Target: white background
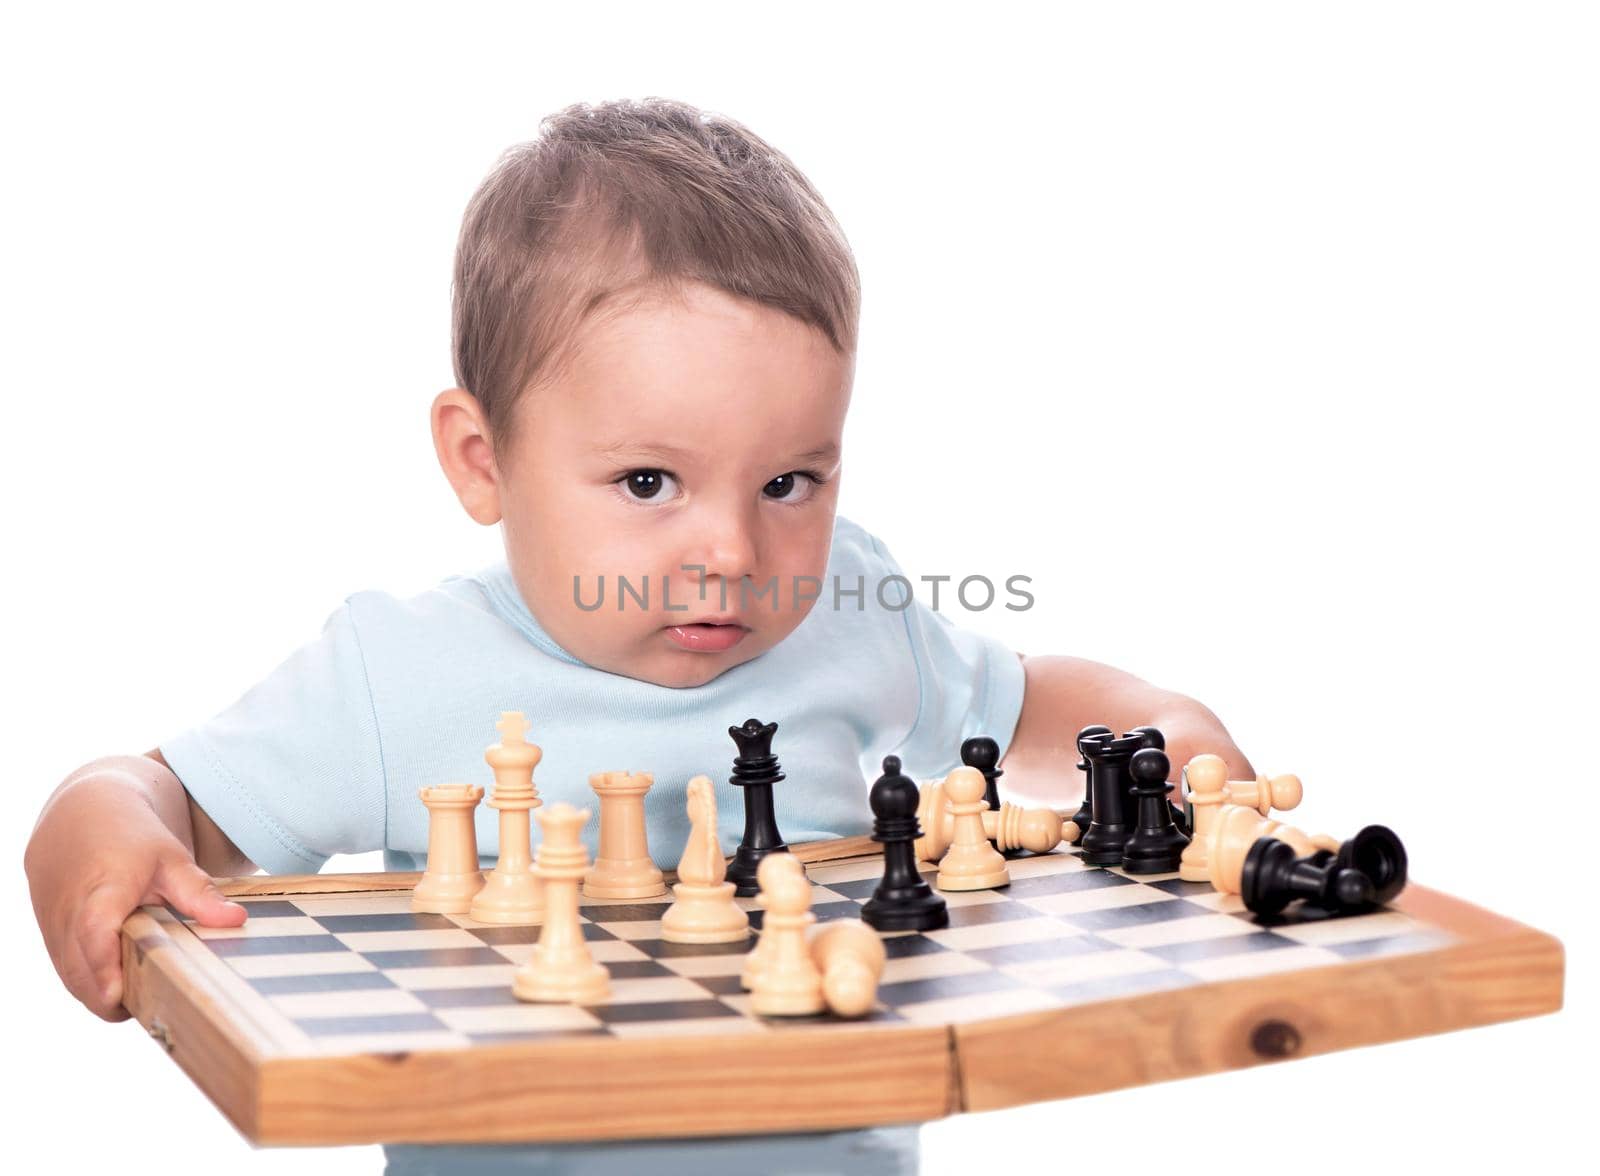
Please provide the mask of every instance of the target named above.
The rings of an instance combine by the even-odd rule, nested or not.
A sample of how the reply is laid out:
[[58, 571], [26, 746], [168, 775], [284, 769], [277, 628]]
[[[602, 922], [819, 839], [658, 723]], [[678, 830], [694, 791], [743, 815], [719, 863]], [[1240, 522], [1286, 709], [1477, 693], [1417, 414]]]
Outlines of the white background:
[[448, 270], [462, 207], [498, 153], [567, 102], [661, 93], [735, 116], [790, 154], [825, 193], [853, 242], [866, 285], [863, 335], [841, 510], [882, 535], [911, 573], [1033, 575], [1037, 607], [965, 617], [1023, 649], [1095, 656], [1201, 698], [1223, 717], [1261, 770], [1299, 772], [1309, 793], [1295, 824], [1342, 833], [1383, 821], [1407, 840], [1415, 878], [1559, 934], [1569, 947], [1568, 1010], [1555, 1017], [929, 1126], [925, 1172], [1073, 1165], [1190, 1172], [1398, 1170], [1400, 1162], [1468, 1173], [1544, 1167], [1581, 1136], [1577, 1075], [1589, 1076], [1595, 1025], [1592, 846], [1597, 215], [1595, 21], [1582, 4], [1122, 4], [1043, 17], [1043, 6], [609, 5], [575, 18], [524, 6], [49, 7], [4, 19], [4, 272], [4, 723], [9, 751], [3, 911], [12, 929], [4, 973], [11, 1156], [144, 1171], [377, 1172], [378, 1150], [253, 1151], [136, 1026], [97, 1023], [59, 988], [31, 922], [19, 858], [38, 805], [68, 770], [100, 753], [141, 751], [228, 703], [362, 587], [411, 592], [494, 556], [499, 538], [466, 520], [434, 465], [424, 414], [449, 382]]

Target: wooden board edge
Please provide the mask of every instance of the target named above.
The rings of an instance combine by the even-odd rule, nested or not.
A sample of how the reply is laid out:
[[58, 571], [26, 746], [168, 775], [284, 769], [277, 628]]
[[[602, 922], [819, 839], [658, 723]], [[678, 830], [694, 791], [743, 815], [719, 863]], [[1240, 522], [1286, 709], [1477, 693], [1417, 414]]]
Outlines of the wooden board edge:
[[246, 1138], [254, 1138], [259, 1127], [258, 1104], [261, 1055], [237, 1025], [219, 1011], [220, 1004], [166, 928], [146, 911], [138, 910], [125, 921], [122, 931], [123, 1003], [128, 1012], [171, 1057]]
[[1231, 981], [1208, 987], [1204, 1002], [1195, 1002], [1193, 990], [1178, 989], [956, 1027], [965, 1110], [982, 1111], [1089, 1094], [1552, 1013], [1562, 1008], [1565, 963], [1562, 943], [1547, 934], [1502, 919], [1508, 929], [1431, 950]]
[[[781, 1028], [720, 1038], [702, 1036], [613, 1042], [604, 1066], [597, 1066], [590, 1042], [568, 1039], [480, 1048], [467, 1055], [450, 1051], [270, 1059], [262, 1066], [259, 1114], [250, 1140], [263, 1145], [426, 1143], [562, 1142], [835, 1130], [929, 1121], [957, 1112], [949, 1027], [932, 1025], [865, 1034], [858, 1028], [790, 1033]], [[579, 1088], [569, 1078], [580, 1069], [586, 1078]]]

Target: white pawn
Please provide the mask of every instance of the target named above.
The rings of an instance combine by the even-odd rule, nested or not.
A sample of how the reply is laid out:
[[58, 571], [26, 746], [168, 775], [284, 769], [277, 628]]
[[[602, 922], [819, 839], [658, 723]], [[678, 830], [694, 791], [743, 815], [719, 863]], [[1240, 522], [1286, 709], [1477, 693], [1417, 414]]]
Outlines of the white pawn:
[[968, 766], [955, 769], [945, 778], [944, 789], [952, 816], [952, 842], [941, 861], [935, 885], [942, 890], [964, 891], [988, 889], [1009, 884], [1010, 878], [1005, 859], [993, 846], [986, 837], [982, 814], [987, 807], [985, 798], [986, 782], [981, 772]]
[[810, 911], [811, 891], [801, 863], [789, 852], [770, 853], [758, 866], [757, 879], [765, 912], [760, 943], [766, 945], [765, 961], [752, 978], [752, 1010], [760, 1016], [805, 1016], [823, 1012], [826, 1006], [821, 975], [809, 952], [806, 933], [816, 916]]
[[690, 779], [686, 806], [692, 829], [678, 868], [679, 881], [673, 886], [674, 902], [663, 915], [661, 923], [663, 941], [690, 944], [732, 942], [748, 939], [750, 928], [748, 914], [734, 902], [735, 883], [725, 881], [726, 863], [717, 840], [717, 811], [713, 784], [709, 777], [702, 775]]
[[543, 836], [535, 869], [543, 885], [545, 903], [544, 922], [533, 953], [514, 975], [513, 992], [517, 998], [530, 1001], [594, 1004], [604, 1001], [610, 993], [609, 976], [605, 966], [593, 960], [583, 935], [579, 912], [579, 886], [590, 863], [579, 833], [590, 813], [559, 802], [538, 815]]
[[830, 1010], [839, 1016], [852, 1018], [866, 1015], [875, 1006], [877, 989], [888, 956], [879, 932], [860, 920], [836, 920], [813, 927], [809, 940], [812, 957], [823, 976], [824, 995]]

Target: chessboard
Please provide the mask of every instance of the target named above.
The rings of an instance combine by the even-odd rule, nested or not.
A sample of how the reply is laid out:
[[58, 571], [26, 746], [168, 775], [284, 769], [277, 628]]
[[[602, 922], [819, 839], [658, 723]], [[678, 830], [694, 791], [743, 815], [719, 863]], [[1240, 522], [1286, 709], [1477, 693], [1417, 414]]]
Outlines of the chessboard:
[[[255, 876], [223, 886], [250, 911], [242, 928], [201, 929], [166, 908], [142, 907], [123, 928], [127, 1008], [252, 1142], [271, 1144], [581, 1140], [818, 1130], [912, 1122], [1094, 1092], [1551, 1012], [1562, 1004], [1563, 947], [1552, 937], [1413, 883], [1391, 907], [1353, 916], [1259, 918], [1208, 885], [1087, 865], [1065, 845], [1050, 854], [1014, 858], [1007, 888], [950, 894], [948, 928], [885, 936], [888, 958], [874, 1011], [864, 1019], [756, 1017], [737, 977], [749, 944], [680, 945], [659, 937], [666, 901], [582, 900], [583, 931], [593, 956], [610, 970], [612, 994], [603, 1005], [523, 1004], [511, 994], [512, 971], [532, 952], [539, 928], [477, 924], [466, 916], [412, 913], [414, 874]], [[817, 920], [858, 917], [881, 872], [882, 858], [865, 837], [794, 847], [808, 868]], [[758, 928], [762, 911], [741, 898]]]

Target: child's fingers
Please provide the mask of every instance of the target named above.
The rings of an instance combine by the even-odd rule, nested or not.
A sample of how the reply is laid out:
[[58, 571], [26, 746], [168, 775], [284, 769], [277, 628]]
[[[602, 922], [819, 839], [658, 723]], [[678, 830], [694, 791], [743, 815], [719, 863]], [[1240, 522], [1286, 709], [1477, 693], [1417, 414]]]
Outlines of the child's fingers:
[[225, 898], [210, 877], [189, 858], [174, 856], [163, 860], [158, 868], [154, 885], [155, 891], [181, 913], [205, 926], [230, 927], [242, 925], [246, 919], [246, 911], [244, 907]]
[[88, 895], [81, 909], [76, 933], [66, 946], [64, 963], [71, 974], [64, 970], [63, 978], [72, 992], [95, 1014], [109, 1021], [120, 1021], [128, 1016], [122, 1006], [123, 984], [120, 927], [133, 906], [112, 888], [102, 887]]

